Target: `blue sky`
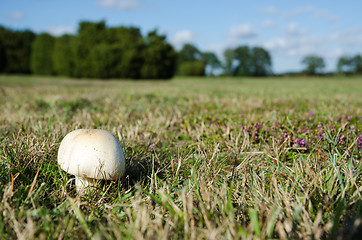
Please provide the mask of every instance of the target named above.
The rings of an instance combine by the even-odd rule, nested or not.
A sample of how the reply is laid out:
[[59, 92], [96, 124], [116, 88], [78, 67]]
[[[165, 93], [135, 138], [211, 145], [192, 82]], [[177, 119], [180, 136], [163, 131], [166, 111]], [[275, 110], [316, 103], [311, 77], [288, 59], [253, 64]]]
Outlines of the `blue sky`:
[[0, 25], [19, 30], [29, 29], [37, 33], [48, 32], [54, 35], [60, 35], [66, 33], [76, 33], [79, 22], [84, 20], [89, 21], [96, 21], [105, 20], [108, 26], [132, 26], [139, 27], [144, 34], [156, 28], [161, 33], [167, 35], [169, 41], [178, 49], [185, 43], [191, 43], [197, 46], [201, 51], [213, 51], [221, 57], [224, 49], [241, 45], [258, 46], [264, 47], [272, 54], [274, 72], [297, 71], [302, 69], [301, 60], [304, 56], [311, 54], [319, 55], [325, 59], [327, 66], [327, 70], [334, 70], [338, 58], [343, 55], [349, 55], [362, 54], [362, 1], [358, 0], [343, 1], [327, 0], [302, 1], [290, 0], [255, 0], [251, 1], [223, 0], [194, 0], [172, 1], [161, 0], [155, 1], [145, 0], [2, 0], [0, 11]]

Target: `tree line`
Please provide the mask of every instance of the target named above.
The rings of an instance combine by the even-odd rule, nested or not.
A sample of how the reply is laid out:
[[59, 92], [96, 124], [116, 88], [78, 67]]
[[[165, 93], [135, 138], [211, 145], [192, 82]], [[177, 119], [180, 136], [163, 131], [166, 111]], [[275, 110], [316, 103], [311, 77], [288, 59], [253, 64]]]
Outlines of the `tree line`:
[[166, 41], [166, 36], [158, 34], [156, 30], [150, 32], [143, 36], [139, 28], [133, 27], [107, 27], [104, 21], [96, 22], [79, 22], [77, 34], [73, 35], [64, 34], [58, 38], [47, 33], [36, 34], [30, 31], [14, 31], [0, 26], [0, 73], [18, 73], [25, 74], [32, 73], [38, 75], [56, 75], [80, 78], [122, 78], [145, 79], [167, 79], [175, 75], [188, 76], [222, 75], [239, 76], [266, 76], [271, 74], [271, 57], [265, 49], [258, 47], [251, 48], [247, 46], [243, 46], [232, 49], [227, 49], [224, 55], [227, 61], [221, 61], [214, 52], [202, 52], [195, 46], [191, 44], [185, 44], [179, 51], [175, 50], [171, 44]]
[[[348, 75], [357, 74], [362, 74], [362, 56], [357, 54], [358, 55], [350, 56], [341, 56], [338, 60], [337, 64], [336, 71], [339, 74], [344, 74]], [[322, 57], [315, 55], [309, 55], [303, 58], [301, 63], [305, 66], [305, 69], [301, 72], [308, 75], [320, 75], [324, 74], [324, 70], [326, 66], [324, 59]]]
[[[46, 75], [56, 75], [80, 78], [103, 78], [168, 79], [175, 75], [186, 76], [212, 76], [216, 75], [237, 76], [267, 76], [272, 75], [272, 58], [268, 51], [261, 47], [238, 46], [234, 48], [229, 48], [224, 51], [221, 59], [214, 53], [209, 51], [205, 52], [200, 51], [197, 47], [191, 44], [186, 44], [178, 51], [166, 40], [166, 36], [159, 34], [156, 30], [148, 32], [144, 37], [138, 27], [107, 27], [105, 21], [95, 22], [84, 21], [79, 23], [78, 32], [74, 35], [65, 34], [57, 38], [47, 33], [36, 34], [28, 30], [22, 31], [16, 31], [0, 26], [0, 73], [12, 73]], [[355, 56], [344, 56], [339, 59], [337, 66], [337, 72], [348, 74], [362, 74], [362, 58], [359, 54]], [[304, 57], [302, 64], [306, 66], [302, 73], [311, 75], [323, 73], [325, 66], [323, 58], [313, 55]]]
[[174, 74], [176, 66], [177, 54], [173, 47], [166, 40], [166, 36], [158, 34], [157, 31], [151, 31], [144, 37], [138, 28], [130, 27], [122, 27], [108, 28], [104, 21], [94, 23], [92, 22], [80, 22], [78, 31], [76, 35], [64, 35], [59, 37], [55, 37], [47, 33], [37, 35], [29, 31], [13, 31], [0, 26], [0, 73], [31, 73], [39, 75], [57, 75], [81, 78], [143, 78], [154, 79], [171, 78]]
[[166, 37], [157, 33], [157, 31], [151, 31], [146, 36], [142, 36], [139, 28], [129, 27], [125, 27], [107, 28], [104, 21], [96, 23], [88, 22], [81, 22], [76, 36], [68, 35], [64, 35], [60, 37], [54, 37], [46, 33], [41, 34], [36, 37], [32, 45], [32, 52], [30, 62], [31, 71], [35, 74], [52, 75], [60, 75], [81, 78], [147, 78], [151, 79], [158, 78], [172, 78], [176, 64], [176, 53], [172, 46], [166, 42]]

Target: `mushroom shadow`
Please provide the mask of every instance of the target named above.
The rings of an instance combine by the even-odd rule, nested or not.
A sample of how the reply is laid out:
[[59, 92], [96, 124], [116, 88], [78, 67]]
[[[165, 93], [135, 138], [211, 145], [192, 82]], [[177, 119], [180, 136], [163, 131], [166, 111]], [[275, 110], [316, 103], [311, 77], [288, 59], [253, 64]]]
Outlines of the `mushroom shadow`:
[[[121, 181], [122, 181], [122, 185], [126, 188], [132, 187], [137, 184], [140, 183], [144, 184], [148, 182], [151, 178], [152, 173], [152, 169], [162, 169], [158, 161], [153, 161], [153, 153], [146, 147], [142, 147], [141, 146], [141, 151], [135, 151], [140, 149], [137, 145], [135, 148], [128, 147], [126, 150], [127, 153], [125, 157], [126, 159], [126, 170], [124, 176]], [[161, 171], [157, 171], [157, 176], [161, 179], [165, 174]]]

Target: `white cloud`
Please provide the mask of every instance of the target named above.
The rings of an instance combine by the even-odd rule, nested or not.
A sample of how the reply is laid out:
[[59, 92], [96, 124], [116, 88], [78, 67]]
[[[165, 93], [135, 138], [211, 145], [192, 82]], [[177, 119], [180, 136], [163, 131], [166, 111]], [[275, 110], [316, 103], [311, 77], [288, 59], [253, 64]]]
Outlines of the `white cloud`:
[[341, 32], [333, 32], [328, 38], [329, 41], [334, 41], [332, 42], [338, 43], [342, 45], [346, 48], [356, 47], [357, 46], [361, 46], [362, 44], [362, 27], [358, 27], [354, 28], [346, 29], [345, 31]]
[[24, 19], [24, 14], [21, 12], [13, 12], [9, 14], [8, 13], [8, 17], [11, 19], [16, 20], [20, 20]]
[[311, 13], [314, 13], [316, 10], [317, 9], [313, 6], [305, 6], [307, 7], [302, 7], [296, 8], [287, 12], [285, 15], [285, 17], [289, 18], [293, 18], [299, 15]]
[[264, 43], [264, 47], [271, 51], [279, 51], [287, 48], [287, 43], [286, 39], [282, 38], [277, 38], [270, 40]]
[[323, 19], [327, 21], [328, 23], [332, 24], [338, 22], [340, 18], [339, 16], [334, 14], [328, 10], [327, 9], [323, 9], [317, 8], [314, 6], [304, 6], [306, 7], [293, 8], [295, 9], [288, 10], [282, 14], [283, 17], [288, 19], [292, 19], [297, 17], [301, 15], [305, 15], [305, 17], [310, 17], [316, 19]]
[[217, 57], [221, 59], [223, 57], [224, 47], [222, 44], [210, 44], [206, 46], [205, 51], [209, 51], [214, 53], [218, 56]]
[[275, 25], [274, 21], [270, 20], [271, 19], [267, 19], [262, 22], [262, 26], [265, 28], [271, 28], [275, 27]]
[[335, 49], [332, 51], [328, 53], [327, 54], [328, 57], [331, 58], [336, 58], [336, 59], [346, 54], [346, 53], [343, 49], [339, 48], [338, 48], [336, 49]]
[[47, 32], [54, 36], [60, 36], [64, 34], [74, 34], [75, 32], [75, 31], [74, 27], [60, 26], [58, 27], [52, 27], [47, 29]]
[[122, 10], [130, 10], [139, 8], [141, 5], [141, 3], [139, 1], [135, 0], [100, 0], [98, 4], [99, 4], [99, 6], [106, 8], [116, 8]]
[[294, 57], [292, 56], [302, 57], [311, 54], [317, 54], [322, 53], [322, 48], [323, 40], [305, 37], [301, 38], [276, 38], [268, 41], [264, 43], [264, 47], [270, 51], [277, 55], [283, 56], [287, 56]]
[[324, 9], [316, 9], [313, 14], [314, 19], [315, 18], [319, 18], [326, 17], [330, 15], [330, 12], [328, 10]]
[[306, 34], [308, 32], [304, 30], [299, 28], [296, 24], [292, 22], [293, 23], [289, 23], [285, 28], [285, 32], [290, 36], [301, 36]]
[[243, 39], [249, 39], [257, 36], [256, 32], [255, 32], [249, 24], [243, 24], [239, 25], [236, 25], [232, 26], [229, 32], [228, 39], [228, 40], [230, 44], [234, 44]]
[[194, 38], [194, 37], [191, 31], [187, 30], [183, 30], [175, 33], [171, 39], [171, 43], [177, 48], [181, 48], [184, 44], [193, 42]]
[[267, 14], [274, 14], [278, 13], [278, 11], [274, 6], [270, 6], [268, 7], [267, 7], [263, 9], [262, 8], [262, 12], [266, 13]]
[[331, 15], [333, 14], [327, 16], [327, 21], [330, 23], [335, 23], [339, 21], [340, 19], [340, 17], [336, 15]]

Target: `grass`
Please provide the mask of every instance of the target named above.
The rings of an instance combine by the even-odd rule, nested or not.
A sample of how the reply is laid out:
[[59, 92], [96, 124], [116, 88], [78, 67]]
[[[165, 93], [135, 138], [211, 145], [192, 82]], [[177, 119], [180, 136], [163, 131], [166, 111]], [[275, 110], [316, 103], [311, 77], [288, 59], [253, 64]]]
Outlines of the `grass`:
[[[0, 239], [11, 239], [224, 239], [357, 239], [362, 234], [362, 107], [362, 78], [331, 78], [219, 79], [177, 78], [170, 81], [95, 81], [40, 77], [12, 76], [0, 76], [0, 214]], [[98, 128], [108, 130], [120, 140], [126, 155], [127, 170], [124, 178], [114, 182], [103, 182], [83, 196], [78, 196], [75, 190], [73, 176], [66, 174], [57, 164], [57, 151], [61, 140], [68, 132], [79, 128]]]

